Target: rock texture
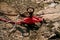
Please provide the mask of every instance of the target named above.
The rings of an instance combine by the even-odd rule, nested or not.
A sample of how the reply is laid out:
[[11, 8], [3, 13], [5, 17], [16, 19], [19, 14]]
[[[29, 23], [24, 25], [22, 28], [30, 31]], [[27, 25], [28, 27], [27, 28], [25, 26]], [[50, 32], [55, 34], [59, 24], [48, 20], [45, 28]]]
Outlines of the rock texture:
[[[40, 29], [37, 31], [37, 35], [34, 35], [35, 33], [34, 33], [31, 31], [31, 35], [29, 37], [23, 37], [21, 36], [22, 34], [21, 31], [18, 30], [15, 31], [15, 29], [14, 29], [14, 32], [9, 37], [8, 35], [10, 34], [10, 31], [14, 26], [14, 25], [6, 22], [2, 22], [2, 21], [0, 21], [0, 40], [47, 40], [53, 36], [55, 36], [56, 34], [55, 32], [57, 32], [60, 35], [60, 1], [59, 0], [42, 0], [40, 1], [40, 0], [30, 0], [28, 1], [28, 0], [26, 0], [24, 1], [24, 0], [0, 0], [0, 12], [2, 12], [2, 13], [6, 14], [5, 16], [0, 16], [0, 17], [4, 17], [5, 18], [5, 17], [8, 17], [6, 18], [7, 19], [7, 18], [13, 21], [16, 21], [17, 16], [19, 13], [22, 13], [22, 14], [27, 11], [26, 10], [28, 7], [31, 6], [35, 8], [35, 12], [34, 12], [34, 15], [36, 15], [36, 16], [41, 17], [41, 16], [45, 19], [46, 19], [47, 22], [48, 22], [48, 24], [43, 24], [42, 27], [40, 27]], [[17, 25], [19, 29], [20, 28], [21, 29], [22, 28], [23, 29], [23, 27], [21, 27], [21, 26]], [[21, 19], [24, 19], [22, 17], [20, 17], [18, 19], [21, 18]], [[57, 38], [56, 39], [53, 39], [53, 40], [57, 40]], [[60, 40], [59, 37], [58, 40]], [[27, 15], [25, 14], [25, 15]], [[52, 40], [52, 39], [51, 40]]]

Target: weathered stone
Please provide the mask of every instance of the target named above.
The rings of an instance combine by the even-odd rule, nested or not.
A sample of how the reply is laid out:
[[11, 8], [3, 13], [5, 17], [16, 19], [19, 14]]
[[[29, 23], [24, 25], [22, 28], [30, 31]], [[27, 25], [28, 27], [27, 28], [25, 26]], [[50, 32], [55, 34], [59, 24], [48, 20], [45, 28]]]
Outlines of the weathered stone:
[[[59, 26], [60, 26], [60, 23], [59, 20], [60, 20], [60, 4], [53, 3], [54, 2], [54, 0], [21, 0], [18, 2], [18, 0], [13, 0], [14, 2], [11, 2], [12, 0], [8, 0], [8, 1], [6, 0], [7, 1], [7, 3], [4, 2], [0, 4], [0, 9], [1, 11], [0, 12], [4, 12], [5, 14], [9, 14], [9, 15], [5, 15], [13, 21], [16, 22], [16, 18], [17, 18], [17, 16], [9, 16], [11, 14], [11, 15], [17, 15], [18, 13], [16, 12], [16, 9], [13, 8], [13, 7], [10, 6], [17, 6], [14, 3], [16, 1], [18, 3], [17, 5], [18, 5], [19, 8], [23, 14], [24, 13], [26, 15], [24, 12], [25, 12], [27, 7], [31, 6], [35, 8], [35, 12], [34, 12], [35, 14], [39, 14], [37, 16], [39, 16], [39, 17], [41, 16], [41, 17], [43, 17], [44, 19], [48, 19], [46, 21], [50, 20], [49, 21], [54, 21], [55, 22], [50, 24], [47, 28], [45, 24], [42, 25], [42, 27], [40, 27], [40, 29], [37, 31], [37, 36], [35, 35], [35, 36], [24, 37], [24, 40], [33, 40], [33, 39], [36, 39], [36, 40], [48, 40], [48, 38], [55, 35], [51, 35], [55, 33], [54, 31], [57, 31], [59, 33], [60, 32], [60, 29]], [[22, 34], [21, 31], [18, 30], [16, 30], [17, 31], [11, 34], [10, 37], [7, 36], [9, 35], [9, 30], [10, 30], [10, 28], [12, 28], [14, 26], [9, 23], [7, 23], [5, 24], [5, 22], [0, 23], [0, 35], [2, 37], [1, 40], [22, 40], [23, 39], [23, 37], [21, 37], [21, 34]], [[9, 1], [10, 1], [11, 4], [8, 5], [7, 3], [9, 3]], [[53, 27], [50, 28], [51, 25], [55, 25]], [[23, 30], [25, 27], [19, 26], [22, 27]], [[54, 30], [52, 33], [51, 30]], [[42, 38], [42, 34], [44, 34]], [[31, 1], [34, 1], [34, 2], [31, 2]], [[41, 5], [40, 5], [40, 2], [41, 2]], [[42, 10], [40, 8], [42, 8]], [[5, 28], [7, 29], [5, 30]], [[54, 30], [56, 28], [56, 30]], [[11, 4], [13, 4], [11, 5]], [[45, 4], [47, 4], [45, 5]], [[22, 19], [24, 19], [22, 18]], [[57, 21], [57, 23], [56, 22]], [[53, 28], [51, 29], [51, 28]], [[29, 2], [30, 1], [30, 2]], [[36, 2], [36, 3], [35, 3]], [[38, 4], [39, 4], [39, 5]], [[37, 5], [38, 5], [38, 6]], [[42, 6], [43, 5], [43, 6]], [[42, 6], [42, 7], [41, 6]], [[54, 7], [55, 7], [55, 8]], [[27, 15], [28, 16], [28, 15]], [[19, 20], [19, 19], [18, 19]], [[38, 24], [39, 25], [39, 24]], [[32, 33], [31, 33], [32, 34]], [[45, 37], [44, 37], [45, 36]], [[30, 38], [31, 37], [31, 38]]]

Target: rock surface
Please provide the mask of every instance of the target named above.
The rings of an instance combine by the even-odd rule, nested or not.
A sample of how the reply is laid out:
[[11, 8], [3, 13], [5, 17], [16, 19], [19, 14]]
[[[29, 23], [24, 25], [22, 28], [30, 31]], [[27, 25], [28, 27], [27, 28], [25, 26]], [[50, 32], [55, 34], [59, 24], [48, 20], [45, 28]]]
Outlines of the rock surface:
[[[3, 13], [7, 14], [6, 17], [8, 17], [8, 19], [12, 20], [12, 21], [16, 21], [17, 16], [16, 15], [18, 15], [18, 12], [17, 12], [16, 7], [15, 8], [11, 6], [16, 6], [14, 3], [16, 1], [18, 4], [17, 4], [18, 8], [19, 8], [18, 11], [20, 11], [21, 13], [24, 13], [26, 10], [27, 7], [31, 6], [35, 8], [35, 12], [34, 12], [34, 15], [38, 15], [39, 17], [42, 16], [43, 18], [46, 19], [47, 21], [49, 21], [48, 23], [48, 28], [47, 25], [43, 24], [42, 27], [37, 31], [37, 35], [32, 35], [36, 33], [32, 33], [32, 31], [31, 31], [31, 35], [29, 37], [24, 37], [24, 38], [21, 36], [22, 34], [21, 31], [18, 30], [16, 30], [16, 32], [13, 33], [8, 37], [9, 34], [11, 33], [9, 32], [14, 26], [13, 24], [8, 23], [0, 21], [0, 40], [34, 40], [35, 39], [35, 40], [48, 40], [50, 36], [50, 37], [55, 34], [55, 32], [60, 33], [60, 3], [59, 3], [60, 1], [59, 0], [46, 0], [44, 1], [44, 0], [41, 0], [41, 1], [37, 0], [35, 1], [35, 0], [33, 0], [34, 2], [29, 2], [27, 0], [23, 1], [23, 3], [19, 2], [19, 0], [17, 1], [15, 0], [15, 1], [11, 2], [11, 0], [10, 0], [10, 2], [6, 0], [5, 1], [1, 1], [1, 3], [0, 3], [0, 12], [3, 12]], [[20, 29], [23, 28], [24, 28], [18, 25], [17, 26], [21, 27]], [[42, 2], [42, 4], [40, 4]], [[43, 5], [45, 5], [44, 7]], [[52, 21], [51, 23], [50, 21]], [[7, 1], [7, 4], [6, 1]], [[35, 2], [37, 2], [35, 3]], [[29, 3], [27, 4], [27, 3]], [[30, 4], [30, 3], [32, 3]], [[19, 9], [21, 9], [19, 10]], [[42, 30], [42, 29], [44, 29]], [[54, 30], [52, 31], [52, 30]], [[12, 4], [13, 4], [13, 5]], [[40, 6], [39, 5], [40, 5]], [[24, 11], [24, 12], [23, 11]], [[59, 34], [60, 35], [60, 34]], [[56, 39], [55, 39], [56, 40]], [[60, 39], [59, 40], [60, 40]]]

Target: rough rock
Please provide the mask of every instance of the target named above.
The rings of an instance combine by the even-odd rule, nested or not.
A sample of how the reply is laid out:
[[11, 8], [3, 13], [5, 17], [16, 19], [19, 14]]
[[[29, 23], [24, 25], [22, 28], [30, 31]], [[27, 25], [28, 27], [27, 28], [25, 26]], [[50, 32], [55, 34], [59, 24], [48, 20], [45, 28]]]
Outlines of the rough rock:
[[[33, 6], [35, 8], [35, 12], [34, 12], [36, 16], [38, 14], [39, 17], [42, 16], [44, 19], [47, 19], [52, 21], [55, 21], [53, 23], [50, 23], [50, 25], [48, 27], [44, 23], [41, 28], [37, 32], [38, 34], [33, 36], [33, 37], [31, 32], [31, 36], [28, 37], [24, 37], [24, 38], [21, 36], [22, 33], [21, 33], [21, 31], [18, 30], [16, 30], [16, 32], [13, 33], [10, 35], [10, 37], [7, 36], [9, 35], [9, 32], [11, 30], [12, 27], [15, 27], [11, 24], [10, 23], [0, 22], [0, 40], [34, 40], [35, 38], [36, 40], [48, 40], [48, 39], [52, 34], [55, 34], [55, 31], [57, 31], [58, 33], [60, 32], [60, 28], [59, 27], [60, 27], [60, 4], [56, 4], [56, 3], [54, 3], [54, 0], [45, 0], [45, 1], [43, 0], [40, 1], [40, 0], [36, 0], [37, 2], [36, 2], [37, 4], [34, 4], [34, 5], [38, 5], [38, 3], [42, 2], [42, 4], [48, 4], [47, 6], [44, 6], [42, 7], [43, 9], [41, 11], [40, 6], [38, 7]], [[18, 13], [16, 12], [16, 9], [13, 8], [14, 8], [4, 2], [0, 3], [0, 11], [5, 13], [5, 14], [9, 14], [9, 15], [6, 15], [9, 19], [11, 19], [12, 21], [16, 21], [17, 16], [11, 16], [11, 15], [17, 15]], [[20, 5], [24, 5], [22, 7], [25, 6], [24, 8], [26, 7], [24, 3], [25, 3], [23, 0], [22, 2], [24, 2], [23, 4]], [[29, 6], [30, 2], [27, 4], [27, 7]], [[53, 27], [50, 28], [51, 25], [55, 25]], [[35, 3], [35, 0], [33, 0], [34, 2], [32, 4]], [[21, 27], [21, 26], [18, 26], [18, 27]], [[54, 31], [51, 31], [51, 30], [54, 30]], [[27, 1], [27, 0], [24, 0]], [[55, 0], [57, 2], [57, 1]], [[49, 3], [51, 3], [49, 4]], [[7, 0], [6, 0], [7, 1]], [[8, 1], [9, 2], [9, 1]], [[19, 3], [19, 2], [18, 2]], [[19, 5], [19, 4], [18, 4]], [[26, 11], [26, 10], [25, 10]], [[11, 15], [10, 14], [11, 14]], [[10, 16], [9, 15], [10, 15]], [[19, 20], [19, 19], [18, 19]], [[57, 22], [57, 23], [56, 22]], [[22, 27], [23, 28], [23, 27]], [[56, 30], [55, 30], [56, 29]]]
[[18, 13], [17, 14], [16, 9], [13, 8], [6, 3], [4, 2], [2, 3], [0, 3], [0, 9], [3, 13], [11, 15], [17, 15]]

